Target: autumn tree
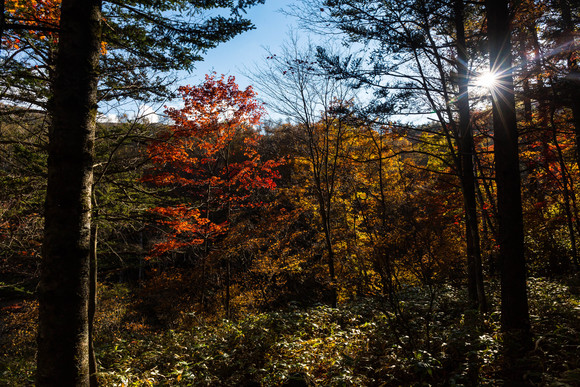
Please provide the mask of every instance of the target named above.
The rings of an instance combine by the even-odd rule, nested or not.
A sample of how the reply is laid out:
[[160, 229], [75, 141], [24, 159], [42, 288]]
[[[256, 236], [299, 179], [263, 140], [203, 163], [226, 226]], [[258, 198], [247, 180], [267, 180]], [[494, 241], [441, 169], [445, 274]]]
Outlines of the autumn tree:
[[21, 44], [21, 38], [27, 39], [32, 37], [39, 40], [48, 39], [55, 40], [58, 30], [58, 23], [60, 15], [60, 0], [36, 0], [32, 1], [12, 0], [4, 0], [0, 6], [1, 15], [0, 24], [0, 33], [2, 45], [10, 49], [19, 49]]
[[351, 140], [354, 129], [349, 123], [349, 108], [353, 94], [353, 90], [332, 77], [324, 74], [317, 65], [313, 47], [301, 49], [297, 37], [293, 37], [288, 45], [284, 46], [280, 55], [270, 54], [266, 69], [253, 73], [253, 78], [270, 98], [272, 109], [290, 118], [297, 127], [291, 132], [300, 147], [299, 154], [307, 164], [317, 203], [319, 220], [324, 237], [331, 293], [330, 298], [334, 308], [337, 304], [336, 248], [334, 239], [335, 207], [339, 181], [345, 174], [344, 162], [350, 152]]
[[[197, 86], [186, 86], [178, 88], [185, 106], [181, 109], [171, 108], [166, 112], [174, 124], [148, 145], [148, 152], [155, 168], [141, 180], [159, 187], [170, 187], [175, 193], [177, 203], [153, 208], [152, 212], [160, 216], [160, 222], [168, 231], [163, 241], [155, 244], [151, 253], [157, 257], [167, 252], [187, 249], [193, 246], [203, 246], [202, 266], [213, 242], [227, 234], [232, 221], [242, 209], [261, 205], [257, 193], [262, 190], [271, 190], [276, 186], [274, 181], [279, 175], [275, 169], [281, 162], [272, 160], [262, 160], [256, 148], [260, 137], [255, 131], [264, 111], [251, 87], [240, 91], [233, 77], [226, 78], [208, 74], [204, 83]], [[226, 313], [229, 318], [230, 261], [226, 260]]]

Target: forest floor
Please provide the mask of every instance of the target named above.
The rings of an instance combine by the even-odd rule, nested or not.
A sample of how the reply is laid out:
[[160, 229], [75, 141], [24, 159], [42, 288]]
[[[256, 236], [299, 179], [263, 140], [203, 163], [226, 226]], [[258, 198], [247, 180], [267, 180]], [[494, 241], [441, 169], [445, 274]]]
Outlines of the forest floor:
[[[466, 309], [463, 292], [449, 286], [427, 289], [409, 288], [400, 295], [396, 312], [386, 300], [366, 298], [345, 303], [336, 309], [321, 305], [306, 307], [290, 306], [283, 311], [249, 314], [234, 320], [204, 319], [194, 313], [182, 313], [181, 317], [164, 328], [147, 324], [136, 307], [130, 290], [125, 285], [101, 285], [101, 313], [97, 322], [96, 347], [101, 385], [110, 386], [268, 386], [291, 385], [334, 386], [469, 386], [502, 385], [503, 358], [499, 328], [498, 287], [492, 282], [488, 289], [492, 311], [483, 317], [476, 311]], [[519, 367], [524, 370], [524, 385], [551, 386], [580, 386], [580, 279], [576, 278], [557, 281], [533, 278], [529, 280], [530, 313], [534, 338], [534, 348], [521, 358]], [[26, 300], [4, 307], [0, 319], [0, 386], [24, 386], [33, 384], [34, 358], [35, 302]]]

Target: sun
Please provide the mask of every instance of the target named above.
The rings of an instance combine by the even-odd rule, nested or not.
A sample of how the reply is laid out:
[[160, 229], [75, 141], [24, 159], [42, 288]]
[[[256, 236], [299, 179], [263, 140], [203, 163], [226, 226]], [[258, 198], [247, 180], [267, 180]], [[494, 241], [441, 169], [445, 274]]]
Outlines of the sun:
[[491, 90], [492, 89], [496, 88], [498, 84], [498, 77], [496, 73], [494, 72], [489, 71], [485, 71], [485, 72], [480, 73], [477, 77], [475, 81], [475, 85], [481, 87], [486, 88]]

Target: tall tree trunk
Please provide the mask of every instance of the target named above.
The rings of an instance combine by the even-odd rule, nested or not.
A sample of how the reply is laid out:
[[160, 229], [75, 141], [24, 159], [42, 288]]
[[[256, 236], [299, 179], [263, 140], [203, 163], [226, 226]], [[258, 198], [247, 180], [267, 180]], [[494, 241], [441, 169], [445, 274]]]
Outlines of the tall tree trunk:
[[510, 35], [510, 13], [507, 0], [486, 0], [488, 39], [491, 71], [496, 74], [499, 86], [492, 89], [494, 138], [498, 217], [499, 228], [498, 235], [500, 248], [499, 255], [501, 286], [501, 328], [506, 334], [506, 349], [512, 356], [517, 356], [531, 344], [530, 325], [526, 284], [526, 270], [524, 254], [524, 239], [521, 194], [521, 179], [519, 167], [518, 139], [513, 80]]
[[93, 222], [91, 226], [91, 230], [90, 243], [91, 247], [89, 269], [90, 267], [89, 292], [88, 314], [89, 334], [89, 358], [90, 386], [95, 387], [98, 385], [97, 372], [97, 365], [94, 347], [94, 323], [97, 301], [97, 252], [98, 230], [97, 224]]
[[571, 8], [569, 0], [559, 0], [559, 5], [562, 18], [563, 35], [562, 38], [568, 54], [568, 67], [569, 73], [566, 78], [567, 93], [570, 107], [572, 111], [572, 122], [575, 132], [577, 163], [580, 169], [580, 83], [577, 78], [580, 76], [580, 70], [576, 53], [578, 49], [574, 35], [575, 26], [573, 21]]
[[575, 195], [573, 189], [574, 185], [569, 182], [569, 174], [557, 136], [556, 125], [554, 121], [555, 107], [552, 103], [552, 110], [550, 114], [550, 127], [552, 134], [552, 139], [556, 150], [557, 158], [562, 177], [562, 181], [563, 205], [565, 211], [569, 236], [571, 244], [572, 256], [571, 262], [563, 257], [562, 258], [559, 263], [562, 267], [562, 271], [568, 269], [573, 265], [576, 270], [578, 267], [578, 258], [576, 238], [576, 233], [574, 227], [574, 218], [571, 206], [571, 197]]
[[36, 381], [38, 386], [89, 386], [89, 329], [88, 318], [90, 259], [91, 190], [93, 177], [94, 137], [97, 108], [97, 72], [100, 43], [101, 4], [99, 0], [63, 0], [61, 8], [60, 32], [55, 81], [53, 85], [53, 98], [50, 104], [52, 123], [49, 133], [48, 183], [45, 206], [45, 224], [42, 267], [39, 288], [39, 317], [37, 370]]
[[[0, 43], [2, 40], [2, 38], [4, 34], [5, 24], [5, 0], [0, 0]], [[0, 53], [1, 51], [1, 43], [0, 45]]]
[[473, 158], [474, 154], [474, 146], [472, 130], [470, 120], [470, 113], [468, 87], [468, 70], [467, 66], [468, 60], [465, 37], [464, 20], [464, 7], [463, 0], [455, 0], [455, 24], [457, 36], [458, 70], [458, 91], [457, 104], [459, 115], [459, 134], [460, 176], [464, 201], [466, 224], [467, 258], [468, 262], [468, 289], [469, 299], [483, 312], [487, 312], [487, 305], [484, 288], [478, 220], [477, 215], [475, 182]]
[[335, 269], [335, 257], [332, 239], [332, 234], [330, 222], [330, 197], [327, 202], [324, 199], [319, 187], [318, 189], [319, 203], [321, 220], [325, 237], [325, 244], [327, 249], [329, 274], [331, 291], [330, 298], [331, 296], [331, 306], [335, 309], [337, 306], [337, 289]]
[[529, 81], [530, 75], [530, 70], [526, 50], [526, 38], [521, 38], [517, 44], [518, 50], [518, 54], [520, 58], [522, 64], [521, 64], [522, 84], [523, 91], [522, 95], [524, 110], [524, 119], [527, 125], [530, 125], [532, 121], [532, 107], [530, 83]]
[[231, 311], [230, 307], [231, 301], [231, 293], [230, 295], [231, 287], [231, 266], [230, 259], [228, 256], [226, 259], [226, 284], [224, 305], [225, 307], [225, 318], [229, 320], [230, 318], [231, 320]]
[[[313, 169], [313, 178], [318, 202], [319, 206], [318, 210], [322, 227], [325, 237], [325, 244], [328, 256], [328, 264], [330, 284], [331, 307], [336, 308], [338, 295], [335, 270], [335, 257], [332, 239], [332, 230], [330, 220], [333, 193], [333, 189], [328, 187], [334, 185], [334, 174], [329, 172], [329, 159], [328, 138], [325, 139], [325, 148], [321, 151], [316, 149], [314, 131], [314, 127], [309, 127], [308, 132], [310, 137], [308, 145], [310, 158]], [[318, 153], [322, 153], [323, 160], [319, 160]], [[336, 165], [336, 158], [334, 158], [333, 165], [333, 170]], [[337, 145], [336, 151], [338, 154], [339, 148]]]

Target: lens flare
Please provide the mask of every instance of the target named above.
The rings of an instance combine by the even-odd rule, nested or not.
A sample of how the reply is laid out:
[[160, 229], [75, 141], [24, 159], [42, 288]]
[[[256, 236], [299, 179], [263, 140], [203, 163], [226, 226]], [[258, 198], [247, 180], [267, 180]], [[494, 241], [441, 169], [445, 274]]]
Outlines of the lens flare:
[[497, 88], [498, 84], [498, 77], [496, 73], [489, 71], [485, 71], [487, 72], [480, 73], [477, 77], [475, 82], [477, 86], [482, 87], [489, 89]]

